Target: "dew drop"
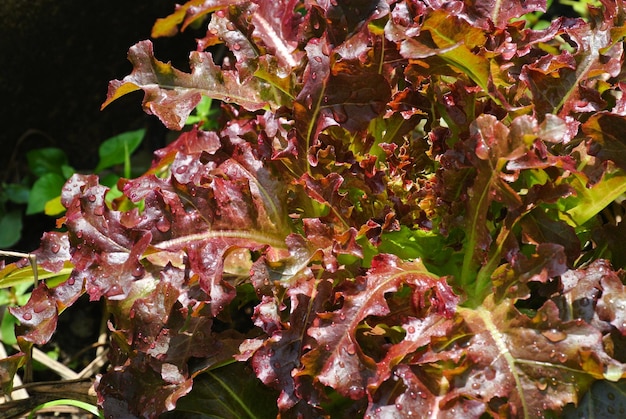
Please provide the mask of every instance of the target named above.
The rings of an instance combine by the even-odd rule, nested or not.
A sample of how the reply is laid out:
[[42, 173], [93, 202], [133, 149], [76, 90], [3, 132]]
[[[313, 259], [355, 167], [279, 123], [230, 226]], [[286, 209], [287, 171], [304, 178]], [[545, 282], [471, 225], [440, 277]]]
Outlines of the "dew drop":
[[80, 239], [83, 237], [83, 232], [80, 230], [76, 232], [76, 236], [79, 240]]
[[175, 171], [178, 174], [182, 174], [188, 171], [188, 166], [186, 165], [181, 165], [176, 168]]
[[88, 200], [91, 202], [95, 202], [96, 200], [96, 196], [92, 194], [93, 195], [89, 195], [88, 198]]
[[68, 277], [67, 283], [69, 286], [73, 286], [75, 283], [75, 279], [71, 277], [69, 279]]
[[312, 80], [316, 80], [317, 78], [317, 74], [316, 72], [312, 72], [311, 74], [311, 78]]
[[219, 10], [214, 13], [220, 18], [224, 18], [225, 16], [225, 11], [223, 10]]
[[473, 383], [472, 384], [472, 389], [477, 390], [481, 387], [480, 383], [476, 382], [475, 382]]
[[239, 51], [241, 49], [241, 45], [238, 43], [234, 43], [232, 47], [234, 49], [232, 50]]
[[[316, 30], [319, 30], [320, 28], [320, 23], [317, 21], [316, 20], [313, 24], [313, 28]], [[320, 57], [315, 57], [318, 58]]]
[[418, 396], [416, 392], [411, 390], [410, 392], [409, 390], [409, 396], [410, 398], [416, 400]]
[[168, 219], [165, 218], [161, 218], [161, 219], [157, 221], [156, 226], [157, 230], [164, 233], [170, 230], [171, 225]]
[[155, 342], [151, 342], [150, 347], [150, 349], [154, 349], [156, 348], [156, 344]]
[[412, 334], [415, 333], [415, 328], [413, 326], [409, 326], [408, 328], [408, 332]]
[[99, 206], [93, 209], [95, 210], [93, 211], [94, 215], [98, 216], [102, 216], [104, 213], [104, 208], [103, 206]]
[[546, 389], [548, 385], [547, 381], [545, 378], [541, 377], [536, 383], [536, 387], [540, 390], [542, 391]]
[[551, 329], [542, 332], [542, 335], [552, 342], [555, 343], [559, 342], [563, 340], [567, 337], [566, 333], [557, 329]]
[[355, 386], [351, 386], [348, 390], [349, 396], [354, 400], [356, 400], [362, 398], [364, 394], [364, 389], [359, 386], [353, 385]]
[[404, 410], [403, 409], [403, 406], [400, 404], [398, 403], [395, 405], [397, 410], [400, 411]]
[[611, 392], [610, 392], [608, 393], [607, 394], [607, 398], [610, 400], [615, 400], [615, 394]]
[[30, 313], [24, 313], [22, 317], [23, 317], [24, 320], [28, 321], [32, 319], [32, 314]]
[[50, 305], [48, 302], [44, 302], [34, 305], [33, 310], [36, 313], [40, 313], [46, 310]]
[[118, 295], [122, 292], [120, 286], [116, 284], [113, 284], [109, 289], [108, 293], [106, 293], [110, 296], [113, 296]]
[[50, 248], [51, 252], [55, 254], [59, 252], [60, 248], [60, 245], [56, 243], [53, 243]]
[[343, 321], [346, 319], [346, 314], [343, 312], [341, 312], [339, 316], [340, 320]]
[[230, 31], [231, 31], [235, 30], [235, 26], [234, 25], [232, 22], [228, 22], [226, 25], [226, 29]]
[[563, 353], [560, 353], [558, 356], [558, 361], [562, 363], [563, 363], [567, 362], [568, 358], [567, 354]]
[[136, 278], [142, 277], [144, 275], [145, 271], [144, 267], [141, 265], [139, 265], [135, 267], [132, 272], [132, 276]]
[[354, 344], [349, 344], [346, 349], [346, 353], [351, 356], [355, 355], [356, 351], [355, 346]]
[[343, 361], [339, 361], [338, 365], [340, 368], [344, 368], [345, 367], [345, 363]]
[[607, 409], [608, 413], [611, 414], [615, 414], [615, 410], [612, 406], [608, 406]]

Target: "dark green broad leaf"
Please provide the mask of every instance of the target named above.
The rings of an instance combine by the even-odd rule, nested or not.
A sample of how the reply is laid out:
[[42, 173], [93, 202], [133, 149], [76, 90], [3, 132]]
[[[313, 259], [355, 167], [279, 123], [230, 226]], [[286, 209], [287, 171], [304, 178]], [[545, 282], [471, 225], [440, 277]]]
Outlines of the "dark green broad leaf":
[[48, 173], [55, 173], [60, 175], [64, 175], [63, 166], [68, 165], [68, 158], [64, 151], [58, 148], [42, 148], [33, 150], [27, 153], [27, 158], [29, 167], [36, 176], [40, 177]]
[[125, 163], [129, 157], [137, 148], [141, 143], [145, 134], [145, 129], [141, 129], [139, 130], [131, 131], [120, 134], [109, 139], [102, 143], [99, 149], [99, 154], [100, 160], [95, 170], [96, 173], [115, 165]]
[[277, 412], [276, 400], [277, 392], [263, 385], [243, 363], [235, 363], [201, 374], [195, 378], [192, 391], [186, 396], [179, 400], [175, 410], [160, 416], [165, 419], [171, 419], [183, 417], [191, 419], [210, 418], [247, 418], [251, 419], [276, 418]]
[[66, 178], [60, 174], [52, 172], [48, 172], [38, 179], [34, 183], [30, 193], [26, 214], [33, 214], [44, 211], [47, 202], [59, 196], [66, 180]]
[[626, 416], [626, 380], [622, 380], [618, 382], [600, 381], [593, 384], [591, 388], [583, 397], [579, 405], [575, 409], [571, 404], [564, 410], [563, 418], [571, 419], [578, 418], [594, 419], [607, 418], [621, 418]]

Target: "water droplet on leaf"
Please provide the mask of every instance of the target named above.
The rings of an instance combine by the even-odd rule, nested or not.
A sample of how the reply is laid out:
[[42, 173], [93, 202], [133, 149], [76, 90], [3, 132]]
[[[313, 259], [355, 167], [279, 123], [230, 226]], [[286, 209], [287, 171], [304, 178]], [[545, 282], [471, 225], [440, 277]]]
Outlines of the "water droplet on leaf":
[[161, 219], [157, 221], [156, 226], [157, 230], [164, 233], [168, 231], [170, 231], [169, 230], [171, 226], [170, 221], [165, 218], [161, 218]]
[[557, 329], [551, 329], [542, 332], [542, 335], [552, 342], [555, 343], [559, 342], [563, 340], [567, 337], [566, 333]]
[[142, 265], [138, 265], [133, 269], [132, 276], [136, 278], [142, 277], [144, 275], [145, 271], [144, 267]]
[[22, 317], [23, 317], [24, 320], [28, 321], [32, 319], [32, 314], [30, 313], [24, 313]]
[[541, 377], [536, 383], [536, 387], [540, 390], [542, 391], [546, 389], [548, 385], [547, 381], [545, 378]]

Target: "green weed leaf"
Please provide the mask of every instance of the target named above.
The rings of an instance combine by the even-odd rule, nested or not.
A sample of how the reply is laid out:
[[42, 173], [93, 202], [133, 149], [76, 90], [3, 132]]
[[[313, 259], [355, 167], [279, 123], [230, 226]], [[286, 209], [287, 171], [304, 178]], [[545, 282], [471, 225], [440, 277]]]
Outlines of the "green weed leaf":
[[38, 179], [35, 182], [30, 192], [28, 204], [26, 211], [26, 215], [38, 213], [44, 211], [47, 202], [59, 196], [66, 180], [61, 174], [50, 172], [43, 175]]
[[107, 168], [120, 164], [124, 164], [139, 146], [144, 138], [145, 133], [145, 129], [138, 130], [126, 132], [115, 136], [105, 141], [100, 145], [99, 152], [100, 161], [94, 170], [97, 173]]

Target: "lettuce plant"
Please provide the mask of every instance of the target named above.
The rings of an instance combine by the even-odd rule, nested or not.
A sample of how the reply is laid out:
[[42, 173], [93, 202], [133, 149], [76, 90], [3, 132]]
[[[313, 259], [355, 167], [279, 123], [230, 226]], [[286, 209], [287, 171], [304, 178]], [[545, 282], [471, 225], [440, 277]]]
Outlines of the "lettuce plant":
[[[177, 417], [181, 414], [217, 417], [528, 417], [618, 413], [626, 403], [622, 378], [626, 377], [626, 290], [622, 282], [624, 225], [618, 212], [626, 187], [626, 107], [624, 63], [625, 9], [623, 1], [605, 1], [589, 10], [589, 19], [558, 18], [542, 31], [525, 27], [524, 14], [545, 11], [545, 1], [284, 0], [191, 0], [155, 24], [153, 36], [171, 36], [189, 26], [207, 25], [207, 32], [190, 54], [189, 73], [157, 59], [151, 41], [140, 41], [129, 50], [133, 73], [110, 83], [106, 105], [133, 91], [143, 91], [143, 108], [173, 130], [180, 130], [204, 96], [223, 103], [218, 129], [189, 128], [165, 148], [155, 152], [151, 169], [139, 177], [118, 182], [124, 196], [106, 204], [107, 190], [94, 175], [74, 175], [63, 188], [65, 233], [45, 233], [37, 253], [42, 268], [52, 273], [72, 265], [70, 277], [55, 287], [40, 283], [25, 306], [13, 308], [22, 352], [1, 362], [8, 376], [24, 362], [31, 346], [52, 339], [58, 315], [85, 292], [92, 301], [105, 300], [110, 316], [110, 369], [97, 378], [96, 389], [105, 417]], [[218, 63], [210, 51], [219, 44], [225, 53]]]

